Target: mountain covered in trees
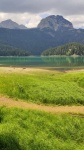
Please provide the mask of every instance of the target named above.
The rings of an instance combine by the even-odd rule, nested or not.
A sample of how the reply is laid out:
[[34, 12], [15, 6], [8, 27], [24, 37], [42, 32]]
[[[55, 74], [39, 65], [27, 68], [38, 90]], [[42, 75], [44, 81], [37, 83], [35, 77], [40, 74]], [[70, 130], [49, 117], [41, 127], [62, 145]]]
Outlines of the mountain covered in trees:
[[13, 47], [17, 47], [18, 49], [22, 49], [30, 51], [32, 55], [41, 55], [41, 54], [44, 50], [53, 48], [54, 47], [60, 46], [64, 44], [70, 43], [71, 42], [75, 42], [79, 43], [84, 44], [84, 29], [75, 29], [70, 21], [66, 20], [63, 16], [56, 15], [58, 16], [51, 15], [53, 16], [49, 16], [41, 20], [41, 21], [37, 27], [38, 28], [25, 29], [27, 30], [21, 29], [16, 29], [0, 28], [0, 41], [1, 43], [5, 43], [7, 45], [12, 45]]
[[60, 55], [73, 56], [74, 55], [75, 56], [79, 55], [77, 56], [84, 56], [84, 44], [74, 43], [68, 43], [70, 44], [66, 44], [62, 46], [60, 46], [46, 50], [41, 54], [45, 56], [56, 55]]
[[28, 51], [17, 48], [16, 48], [12, 46], [7, 45], [0, 43], [0, 56], [29, 56], [30, 54], [30, 52]]

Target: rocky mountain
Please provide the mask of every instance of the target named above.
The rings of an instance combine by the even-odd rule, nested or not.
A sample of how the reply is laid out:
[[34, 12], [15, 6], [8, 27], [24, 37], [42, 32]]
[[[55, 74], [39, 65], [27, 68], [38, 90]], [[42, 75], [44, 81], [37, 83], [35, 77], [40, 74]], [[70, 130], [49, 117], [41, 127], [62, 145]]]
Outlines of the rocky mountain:
[[49, 16], [41, 20], [42, 21], [38, 24], [38, 28], [41, 29], [46, 29], [44, 28], [55, 30], [53, 31], [57, 31], [59, 29], [66, 28], [73, 29], [73, 27], [72, 23], [67, 20], [62, 17], [64, 16], [56, 15], [58, 16], [52, 15], [50, 16]]
[[20, 25], [10, 19], [3, 21], [0, 23], [0, 28], [4, 28], [13, 29], [26, 29], [28, 28], [23, 25]]
[[[17, 48], [26, 50], [30, 51], [32, 55], [40, 55], [44, 50], [55, 47], [60, 46], [64, 44], [72, 42], [76, 42], [79, 43], [84, 44], [84, 29], [77, 29], [73, 28], [73, 26], [71, 22], [65, 19], [61, 16], [57, 15], [58, 16], [49, 16], [41, 20], [45, 20], [40, 22], [37, 28], [33, 28], [25, 30], [17, 30], [18, 26], [11, 27], [11, 30], [6, 28], [0, 28], [0, 42], [3, 43], [10, 45]], [[44, 24], [42, 22], [48, 22]], [[20, 26], [18, 27], [20, 28], [22, 27]]]

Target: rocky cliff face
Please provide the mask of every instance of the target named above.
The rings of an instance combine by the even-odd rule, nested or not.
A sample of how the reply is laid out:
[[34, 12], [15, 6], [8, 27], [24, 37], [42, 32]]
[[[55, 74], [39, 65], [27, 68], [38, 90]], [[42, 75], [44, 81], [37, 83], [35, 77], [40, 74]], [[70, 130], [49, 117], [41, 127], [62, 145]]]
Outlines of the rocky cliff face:
[[49, 16], [41, 20], [42, 21], [38, 24], [38, 28], [42, 29], [47, 28], [51, 29], [55, 31], [56, 31], [61, 28], [68, 28], [72, 29], [73, 27], [72, 23], [65, 19], [61, 16], [60, 15], [54, 16], [56, 15], [52, 15], [50, 16]]
[[2, 21], [0, 24], [0, 28], [4, 28], [13, 29], [26, 29], [28, 28], [23, 25], [20, 25], [13, 21], [9, 19], [9, 20]]

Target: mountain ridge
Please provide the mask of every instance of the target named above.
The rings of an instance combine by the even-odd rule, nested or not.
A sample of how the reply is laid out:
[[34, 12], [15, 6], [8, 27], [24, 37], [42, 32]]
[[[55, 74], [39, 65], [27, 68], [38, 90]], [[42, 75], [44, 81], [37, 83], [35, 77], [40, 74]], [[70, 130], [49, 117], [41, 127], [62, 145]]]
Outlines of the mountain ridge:
[[9, 19], [2, 21], [0, 24], [0, 28], [4, 28], [13, 29], [27, 29], [27, 27], [23, 25], [20, 25], [10, 19]]
[[49, 28], [55, 31], [56, 31], [61, 28], [69, 28], [73, 29], [73, 26], [71, 22], [67, 20], [62, 16], [58, 15], [57, 16], [53, 15], [49, 16], [41, 20], [37, 27], [40, 29]]
[[[31, 54], [34, 55], [41, 55], [42, 52], [47, 49], [63, 45], [64, 44], [72, 42], [77, 42], [82, 44], [83, 43], [84, 45], [84, 29], [77, 29], [73, 28], [73, 25], [69, 21], [64, 24], [64, 22], [67, 20], [62, 17], [60, 18], [58, 14], [58, 19], [60, 23], [59, 22], [59, 27], [55, 30], [50, 27], [46, 28], [45, 27], [41, 29], [37, 27], [38, 28], [31, 28], [26, 30], [22, 30], [12, 29], [11, 30], [6, 28], [0, 28], [0, 41], [9, 45], [11, 45], [18, 48], [26, 50], [30, 50]], [[68, 27], [65, 26], [68, 25]]]
[[[57, 16], [53, 15], [49, 15], [51, 16], [47, 16], [46, 18], [43, 18], [37, 26], [36, 28], [42, 29], [49, 28], [47, 29], [51, 29], [55, 31], [56, 31], [61, 28], [63, 27], [68, 28], [74, 29], [73, 28], [73, 24], [62, 16], [60, 15], [55, 15]], [[20, 25], [14, 21], [10, 20], [12, 19], [8, 19], [3, 21], [0, 23], [0, 28], [16, 29], [28, 29], [26, 26], [22, 24]]]

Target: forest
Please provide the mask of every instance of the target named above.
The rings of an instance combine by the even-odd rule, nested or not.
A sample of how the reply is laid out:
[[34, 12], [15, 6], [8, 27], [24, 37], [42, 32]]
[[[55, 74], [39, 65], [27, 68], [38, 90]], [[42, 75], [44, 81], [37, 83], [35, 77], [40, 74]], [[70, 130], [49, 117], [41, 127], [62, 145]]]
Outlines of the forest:
[[21, 50], [23, 49], [18, 48], [8, 45], [0, 43], [0, 56], [29, 56], [30, 54], [30, 52], [26, 50]]
[[73, 56], [73, 55], [84, 56], [84, 44], [74, 43], [69, 43], [67, 44], [53, 48], [48, 49], [44, 51], [43, 51], [42, 55], [46, 56], [51, 55], [60, 55]]

